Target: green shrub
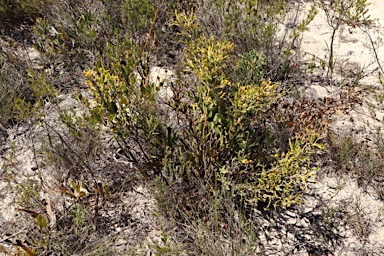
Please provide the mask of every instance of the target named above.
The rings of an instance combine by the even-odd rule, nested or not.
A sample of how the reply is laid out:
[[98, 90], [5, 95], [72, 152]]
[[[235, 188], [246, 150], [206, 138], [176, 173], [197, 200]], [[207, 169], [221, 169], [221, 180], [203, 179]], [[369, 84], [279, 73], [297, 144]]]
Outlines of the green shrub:
[[122, 1], [121, 5], [121, 9], [123, 24], [129, 32], [136, 34], [136, 36], [145, 34], [151, 25], [152, 21], [155, 16], [156, 8], [154, 1], [150, 0], [135, 0], [133, 1]]
[[[48, 69], [43, 72], [29, 71], [27, 81], [30, 99], [17, 95], [13, 110], [20, 110], [19, 119], [28, 117], [47, 101], [56, 103], [54, 86], [64, 86], [72, 75], [82, 76], [80, 71], [85, 69], [86, 83], [92, 95], [89, 99], [82, 94], [77, 95], [88, 109], [90, 115], [85, 118], [76, 116], [74, 112], [60, 112], [60, 130], [43, 121], [47, 132], [45, 164], [54, 167], [63, 197], [74, 202], [69, 207], [55, 212], [60, 220], [52, 231], [47, 231], [48, 218], [42, 215], [33, 219], [37, 224], [35, 240], [30, 240], [41, 252], [62, 251], [68, 254], [88, 252], [99, 245], [97, 227], [99, 205], [92, 207], [85, 204], [86, 193], [80, 189], [87, 188], [97, 200], [107, 200], [105, 186], [116, 186], [99, 182], [104, 170], [98, 169], [96, 152], [99, 148], [97, 123], [109, 127], [122, 153], [142, 179], [152, 185], [162, 214], [186, 231], [185, 225], [194, 225], [202, 233], [185, 232], [200, 246], [197, 251], [208, 255], [207, 247], [214, 245], [223, 255], [228, 251], [217, 242], [223, 236], [234, 238], [231, 251], [241, 253], [243, 240], [238, 234], [243, 231], [249, 238], [246, 249], [252, 256], [258, 249], [252, 242], [257, 239], [257, 224], [248, 220], [255, 208], [262, 211], [286, 208], [300, 202], [314, 174], [310, 159], [315, 152], [324, 148], [316, 131], [311, 130], [281, 138], [277, 129], [284, 121], [276, 108], [277, 102], [285, 93], [276, 81], [290, 68], [289, 61], [294, 55], [291, 51], [299, 41], [300, 34], [316, 11], [311, 13], [287, 42], [276, 45], [276, 35], [279, 23], [284, 19], [287, 8], [285, 1], [210, 1], [201, 6], [210, 10], [197, 16], [192, 11], [197, 5], [146, 1], [93, 1], [89, 8], [86, 1], [71, 5], [67, 0], [62, 3], [67, 7], [60, 11], [58, 3], [52, 1], [52, 10], [38, 16], [33, 27], [36, 48], [42, 53], [42, 66]], [[177, 75], [166, 89], [150, 80], [150, 70], [168, 47], [155, 48], [170, 41], [169, 49], [181, 53], [176, 59]], [[172, 97], [163, 103], [157, 98], [163, 89], [173, 90]], [[171, 12], [169, 8], [177, 6], [185, 9]], [[219, 22], [210, 18], [217, 13]], [[165, 21], [172, 26], [165, 27]]]
[[[300, 51], [301, 35], [317, 13], [314, 6], [303, 20], [291, 19], [286, 15], [290, 10], [290, 5], [284, 0], [263, 1], [257, 0], [240, 0], [234, 1], [210, 0], [204, 4], [196, 11], [200, 13], [198, 19], [207, 34], [211, 35], [221, 40], [228, 40], [232, 42], [236, 45], [236, 54], [241, 55], [246, 55], [253, 50], [266, 57], [264, 66], [265, 72], [272, 81], [284, 80], [290, 77], [296, 70], [291, 68], [292, 64], [299, 60]], [[294, 29], [283, 29], [282, 24], [293, 23]]]
[[21, 100], [25, 104], [33, 105], [37, 99], [32, 94], [32, 90], [30, 87], [33, 79], [28, 71], [28, 65], [18, 55], [11, 53], [0, 52], [0, 124], [1, 126], [6, 127], [19, 122], [21, 117], [27, 115], [24, 107], [20, 108], [20, 104]]
[[1, 94], [0, 103], [0, 122], [3, 126], [7, 124], [11, 120], [15, 113], [13, 113], [12, 107], [14, 100], [22, 95], [26, 87], [24, 84], [24, 79], [23, 75], [18, 72], [15, 66], [10, 63], [6, 62], [4, 57], [0, 55], [0, 90]]
[[[269, 131], [272, 120], [268, 117], [271, 104], [281, 96], [277, 91], [278, 85], [261, 79], [262, 72], [254, 75], [261, 80], [243, 85], [237, 81], [230, 81], [225, 72], [233, 59], [234, 44], [227, 41], [216, 41], [214, 37], [209, 38], [197, 32], [200, 25], [194, 25], [195, 17], [177, 13], [171, 25], [180, 27], [181, 34], [188, 44], [185, 50], [185, 66], [191, 74], [180, 78], [174, 87], [175, 95], [183, 95], [168, 102], [176, 119], [174, 125], [164, 121], [156, 101], [156, 86], [148, 80], [149, 68], [145, 53], [138, 54], [133, 43], [127, 49], [126, 62], [125, 66], [113, 62], [107, 67], [101, 67], [85, 72], [88, 79], [87, 84], [92, 92], [95, 107], [91, 109], [93, 115], [109, 127], [124, 144], [123, 148], [141, 171], [144, 165], [161, 176], [170, 187], [200, 183], [205, 187], [210, 187], [206, 193], [211, 193], [223, 185], [234, 192], [234, 197], [239, 196], [245, 204], [265, 203], [265, 208], [287, 206], [297, 202], [311, 177], [310, 156], [318, 149], [324, 149], [318, 142], [319, 136], [312, 132], [292, 139], [288, 152], [276, 151], [273, 137]], [[189, 83], [191, 76], [196, 78], [193, 86]]]

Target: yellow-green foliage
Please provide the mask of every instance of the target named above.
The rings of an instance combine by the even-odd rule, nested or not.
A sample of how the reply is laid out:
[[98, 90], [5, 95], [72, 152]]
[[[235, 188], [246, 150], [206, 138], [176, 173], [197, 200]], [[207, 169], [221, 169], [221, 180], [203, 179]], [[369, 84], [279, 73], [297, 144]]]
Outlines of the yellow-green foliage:
[[[154, 85], [147, 80], [149, 70], [147, 66], [143, 67], [139, 70], [140, 61], [145, 61], [135, 49], [132, 42], [128, 40], [123, 46], [128, 48], [123, 57], [126, 64], [124, 65], [118, 62], [114, 62], [108, 67], [104, 67], [100, 65], [93, 71], [89, 70], [84, 74], [89, 80], [85, 83], [93, 94], [95, 106], [93, 112], [99, 112], [104, 117], [103, 122], [114, 130], [126, 127], [131, 127], [138, 122], [138, 110], [142, 110], [151, 105], [155, 101], [154, 94]], [[137, 109], [138, 105], [142, 108]]]
[[35, 115], [41, 115], [40, 111], [42, 106], [48, 101], [52, 103], [57, 102], [57, 97], [59, 92], [46, 80], [45, 74], [36, 72], [32, 70], [28, 70], [28, 87], [29, 91], [21, 97], [16, 98], [13, 103], [13, 107], [15, 114], [14, 118], [19, 121], [24, 119], [28, 117], [32, 117]]
[[[277, 90], [278, 85], [264, 80], [259, 84], [240, 85], [239, 83], [228, 81], [224, 72], [227, 58], [234, 57], [230, 55], [235, 45], [229, 42], [216, 42], [214, 38], [206, 38], [202, 36], [189, 44], [186, 50], [186, 65], [192, 69], [199, 80], [197, 87], [197, 97], [191, 99], [200, 109], [200, 117], [196, 124], [196, 129], [204, 142], [206, 141], [211, 133], [215, 133], [220, 145], [216, 151], [231, 150], [238, 154], [233, 160], [239, 161], [242, 176], [249, 176], [239, 184], [234, 180], [230, 181], [238, 192], [245, 197], [247, 201], [262, 201], [267, 202], [267, 209], [271, 206], [288, 206], [297, 202], [313, 173], [310, 166], [310, 157], [315, 148], [323, 149], [322, 145], [318, 143], [318, 135], [309, 133], [308, 138], [297, 138], [294, 142], [290, 142], [288, 152], [277, 153], [273, 156], [277, 161], [270, 167], [265, 166], [258, 158], [254, 159], [248, 145], [255, 145], [256, 141], [250, 141], [248, 136], [254, 122], [259, 122], [269, 119], [264, 113], [275, 100], [280, 96]], [[183, 21], [177, 21], [173, 24], [180, 23], [184, 25]]]
[[[314, 171], [311, 167], [310, 162], [310, 157], [317, 150], [325, 150], [325, 146], [318, 142], [319, 136], [315, 134], [311, 134], [305, 138], [297, 138], [293, 141], [289, 141], [289, 148], [286, 153], [277, 151], [274, 156], [277, 161], [269, 168], [261, 164], [259, 169], [252, 168], [247, 171], [253, 181], [235, 185], [235, 189], [249, 202], [254, 203], [261, 201], [266, 203], [266, 210], [272, 206], [275, 208], [279, 206], [288, 207], [295, 203], [299, 203], [302, 196], [302, 192], [306, 191], [309, 183], [313, 181], [314, 175]], [[243, 163], [253, 162], [252, 160], [243, 161]]]
[[[91, 108], [92, 115], [108, 127], [115, 133], [118, 142], [124, 151], [135, 163], [144, 162], [153, 166], [155, 161], [161, 161], [161, 155], [163, 151], [163, 142], [162, 138], [164, 134], [159, 126], [160, 118], [156, 104], [156, 94], [157, 88], [154, 83], [149, 81], [149, 73], [148, 58], [146, 53], [138, 51], [137, 47], [129, 40], [125, 40], [117, 50], [109, 44], [106, 48], [111, 50], [111, 56], [117, 53], [121, 49], [127, 49], [120, 54], [125, 63], [117, 62], [113, 62], [108, 65], [103, 65], [99, 63], [97, 69], [84, 72], [88, 79], [86, 83], [93, 95], [93, 101], [87, 103]], [[140, 150], [133, 152], [129, 149], [132, 145], [136, 145]]]
[[[246, 204], [261, 202], [266, 203], [266, 208], [282, 206], [286, 207], [298, 202], [301, 195], [313, 174], [310, 164], [310, 158], [316, 148], [323, 149], [322, 145], [318, 143], [319, 136], [310, 132], [305, 136], [294, 138], [289, 143], [289, 148], [283, 152], [277, 148], [268, 124], [273, 121], [268, 112], [272, 103], [282, 96], [278, 91], [279, 84], [262, 79], [262, 64], [253, 84], [230, 79], [227, 71], [237, 62], [234, 53], [235, 45], [228, 41], [221, 41], [203, 34], [193, 15], [176, 13], [175, 18], [171, 24], [180, 28], [181, 39], [186, 45], [183, 66], [196, 80], [194, 85], [189, 84], [190, 79], [181, 75], [173, 90], [181, 92], [182, 98], [171, 99], [169, 104], [178, 119], [174, 123], [180, 123], [182, 119], [183, 124], [176, 126], [163, 122], [156, 101], [156, 86], [148, 81], [149, 68], [145, 58], [145, 53], [139, 53], [132, 44], [125, 51], [126, 66], [114, 61], [107, 66], [84, 72], [88, 79], [87, 84], [93, 94], [93, 104], [92, 113], [106, 124], [122, 141], [138, 141], [143, 154], [147, 156], [146, 162], [150, 168], [159, 167], [160, 173], [169, 186], [179, 186], [181, 180], [194, 183], [194, 179], [200, 179], [212, 189], [224, 187], [233, 191], [234, 195], [240, 195]], [[138, 157], [130, 150], [125, 149], [135, 161]]]

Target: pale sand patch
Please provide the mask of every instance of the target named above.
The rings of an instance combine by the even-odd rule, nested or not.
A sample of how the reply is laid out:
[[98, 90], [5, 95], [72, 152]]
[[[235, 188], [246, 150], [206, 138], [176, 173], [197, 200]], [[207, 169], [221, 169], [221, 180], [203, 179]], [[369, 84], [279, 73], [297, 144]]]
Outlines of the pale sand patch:
[[[357, 63], [362, 67], [366, 67], [371, 71], [378, 67], [377, 65], [370, 47], [369, 38], [357, 27], [351, 27], [349, 26], [338, 30], [334, 46], [335, 59], [341, 64], [345, 63], [346, 59], [350, 63]], [[309, 53], [326, 60], [329, 56], [330, 41], [332, 33], [332, 28], [328, 25], [326, 15], [323, 10], [318, 9], [319, 11], [310, 25], [308, 31], [305, 32], [303, 36], [303, 43], [302, 48], [303, 52]], [[370, 31], [374, 40], [377, 40], [382, 34], [384, 30], [382, 25], [383, 21], [384, 7], [384, 2], [377, 0], [370, 0], [371, 4], [368, 13], [371, 17], [371, 19], [379, 19], [375, 27], [378, 31], [374, 33], [374, 28]], [[380, 48], [378, 52], [380, 59], [384, 59], [384, 51]], [[303, 5], [303, 10], [309, 10], [311, 3], [307, 3]]]
[[[378, 70], [379, 66], [376, 60], [368, 35], [362, 30], [357, 27], [348, 26], [344, 26], [337, 31], [334, 46], [334, 57], [337, 64], [335, 69], [333, 78], [340, 82], [347, 77], [352, 77], [364, 69], [364, 74], [360, 82], [361, 86], [372, 88], [379, 88]], [[375, 99], [374, 95], [365, 96], [362, 106], [357, 106], [347, 115], [341, 115], [333, 118], [333, 124], [331, 128], [338, 133], [349, 134], [355, 136], [364, 138], [373, 133], [379, 128], [383, 126], [384, 106]], [[318, 66], [320, 58], [327, 63], [329, 56], [330, 43], [332, 32], [332, 28], [328, 25], [326, 15], [324, 11], [318, 8], [319, 12], [309, 26], [308, 31], [304, 32], [302, 48], [303, 57], [308, 63], [313, 62], [312, 57], [316, 56]], [[373, 41], [378, 43], [377, 52], [380, 63], [384, 60], [384, 48], [379, 44], [384, 32], [384, 2], [377, 0], [371, 0], [367, 17], [377, 20], [369, 31]], [[319, 83], [313, 83], [303, 94], [320, 98], [333, 96], [338, 94], [341, 88]], [[303, 3], [301, 9], [308, 11], [313, 3]]]
[[[360, 255], [356, 250], [373, 248], [372, 253], [378, 253], [375, 248], [384, 247], [384, 233], [383, 220], [384, 206], [383, 202], [376, 198], [374, 192], [368, 193], [362, 190], [352, 178], [347, 177], [342, 185], [339, 178], [326, 178], [319, 181], [316, 187], [324, 197], [329, 199], [335, 207], [349, 199], [351, 206], [359, 204], [360, 208], [364, 210], [361, 215], [370, 222], [371, 233], [366, 241], [360, 241], [349, 232], [343, 248], [337, 250], [340, 255]], [[349, 72], [359, 72], [362, 67], [366, 69], [365, 76], [360, 82], [363, 86], [371, 88], [380, 88], [377, 76], [378, 65], [375, 59], [368, 36], [358, 27], [347, 27], [337, 32], [334, 48], [335, 58], [341, 69], [336, 69], [334, 78], [341, 80], [343, 75], [343, 70], [349, 70]], [[334, 116], [331, 128], [337, 134], [351, 136], [358, 141], [370, 143], [374, 136], [383, 129], [384, 108], [382, 103], [378, 102], [370, 91], [365, 97], [361, 106], [357, 106], [347, 114]], [[320, 9], [314, 20], [309, 26], [309, 30], [304, 33], [302, 49], [305, 54], [304, 58], [309, 62], [313, 55], [326, 61], [329, 56], [329, 47], [332, 30], [327, 23], [325, 13]], [[378, 19], [369, 32], [375, 42], [380, 42], [384, 32], [384, 0], [371, 0], [368, 14], [371, 19]], [[337, 94], [338, 88], [321, 84], [313, 84], [305, 93], [321, 98]], [[377, 52], [380, 62], [384, 65], [384, 48], [378, 45]], [[331, 193], [330, 187], [340, 186], [336, 194]], [[303, 9], [309, 10], [310, 3], [303, 4]]]

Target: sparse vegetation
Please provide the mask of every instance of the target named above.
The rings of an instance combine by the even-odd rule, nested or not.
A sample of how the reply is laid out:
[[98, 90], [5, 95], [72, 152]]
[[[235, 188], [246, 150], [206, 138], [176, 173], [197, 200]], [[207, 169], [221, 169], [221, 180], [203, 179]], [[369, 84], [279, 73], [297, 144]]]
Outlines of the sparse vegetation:
[[326, 74], [327, 78], [331, 78], [335, 70], [336, 60], [334, 56], [335, 52], [334, 47], [336, 38], [336, 34], [339, 30], [344, 29], [343, 25], [354, 27], [364, 25], [366, 25], [372, 21], [365, 15], [368, 11], [369, 3], [365, 0], [338, 0], [330, 3], [324, 1], [320, 1], [320, 5], [321, 9], [325, 12], [327, 19], [328, 25], [332, 28], [332, 32], [329, 44], [327, 46], [329, 49], [329, 55], [327, 61], [327, 72]]
[[[356, 90], [363, 71], [345, 79], [353, 82], [347, 85], [343, 83], [338, 96], [318, 99], [302, 94], [301, 87], [312, 71], [323, 72], [325, 82], [330, 82], [336, 66], [333, 46], [336, 34], [343, 24], [365, 26], [367, 4], [365, 0], [340, 0], [331, 5], [324, 2], [311, 6], [304, 15], [289, 16], [293, 4], [283, 0], [264, 1], [248, 0], [171, 1], [151, 0], [43, 1], [0, 1], [0, 120], [3, 166], [0, 176], [0, 195], [14, 194], [12, 205], [18, 220], [1, 220], [0, 252], [9, 255], [145, 255], [149, 250], [156, 255], [294, 255], [301, 253], [312, 255], [330, 255], [343, 245], [343, 239], [349, 234], [366, 243], [372, 231], [360, 199], [336, 199], [341, 187], [331, 188], [336, 192], [326, 199], [315, 192], [316, 175], [325, 166], [332, 165], [332, 175], [349, 175], [366, 191], [374, 191], [377, 198], [383, 201], [382, 174], [383, 159], [382, 144], [378, 138], [374, 142], [376, 148], [330, 132], [331, 117], [341, 112], [345, 113], [362, 103], [360, 90]], [[326, 12], [332, 34], [328, 58], [322, 61], [319, 71], [317, 65], [302, 63], [300, 47], [303, 34], [318, 12], [318, 7]], [[39, 52], [39, 58], [27, 60], [21, 51], [31, 46]], [[32, 154], [29, 165], [16, 153], [21, 147]], [[163, 66], [169, 77], [157, 77], [153, 73], [154, 67]], [[273, 240], [279, 241], [280, 245], [269, 244]], [[6, 132], [17, 131], [9, 138]]]

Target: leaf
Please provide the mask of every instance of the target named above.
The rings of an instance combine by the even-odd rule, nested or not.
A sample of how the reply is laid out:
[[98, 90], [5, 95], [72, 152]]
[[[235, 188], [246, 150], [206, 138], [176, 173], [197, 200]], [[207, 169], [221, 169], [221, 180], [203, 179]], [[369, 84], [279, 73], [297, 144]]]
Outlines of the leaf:
[[74, 190], [75, 191], [79, 193], [80, 192], [80, 188], [76, 183], [76, 182], [72, 180], [71, 183], [72, 187]]
[[47, 221], [45, 217], [41, 214], [39, 214], [36, 218], [38, 225], [40, 229], [41, 231], [42, 229], [47, 227]]

